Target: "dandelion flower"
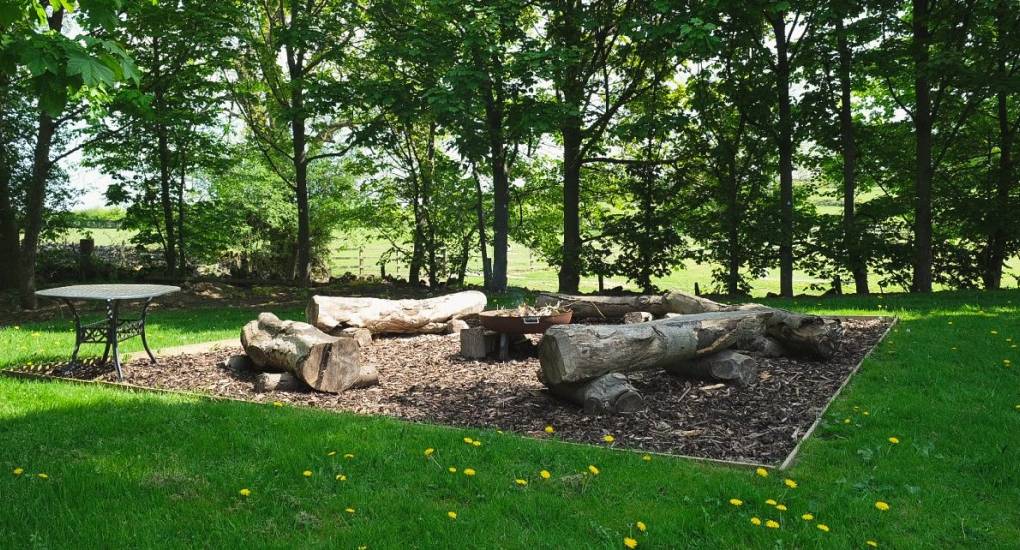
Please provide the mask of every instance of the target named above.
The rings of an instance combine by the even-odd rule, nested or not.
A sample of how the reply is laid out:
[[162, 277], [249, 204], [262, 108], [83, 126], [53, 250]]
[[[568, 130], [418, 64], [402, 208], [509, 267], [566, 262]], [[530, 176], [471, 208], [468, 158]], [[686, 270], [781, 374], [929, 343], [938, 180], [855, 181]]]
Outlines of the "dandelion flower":
[[352, 459], [356, 456], [354, 454], [348, 453], [344, 455], [345, 460], [346, 459]]
[[336, 455], [336, 451], [331, 451], [327, 453], [327, 456], [332, 456]]
[[464, 475], [465, 475], [470, 477], [475, 475], [476, 473], [477, 472], [473, 469], [471, 468], [467, 468], [463, 470]]
[[452, 466], [448, 468], [448, 471], [451, 473], [455, 473], [457, 472], [457, 468]]
[[636, 539], [629, 537], [625, 537], [623, 540], [624, 545], [628, 548], [633, 549], [637, 547], [638, 543]]
[[743, 501], [739, 499], [733, 498], [729, 500], [729, 503], [734, 506], [739, 506], [743, 505]]
[[900, 442], [900, 440], [896, 437], [893, 436], [888, 438], [889, 443], [894, 444], [899, 444]]
[[468, 444], [472, 444], [473, 443], [473, 439], [469, 437], [465, 437], [464, 436], [463, 441]]
[[[12, 471], [13, 475], [18, 476], [22, 475], [24, 473], [24, 469], [20, 467], [19, 467], [17, 468], [16, 468]], [[1020, 405], [1018, 405], [1018, 409], [1020, 409]]]
[[890, 508], [889, 504], [883, 501], [875, 501], [875, 506], [878, 510], [883, 511], [888, 511]]
[[524, 479], [515, 479], [515, 483], [519, 486], [526, 486], [528, 483], [528, 481]]
[[448, 510], [447, 515], [451, 520], [453, 520], [457, 519], [457, 512], [453, 511], [449, 511]]
[[306, 477], [312, 477], [313, 473], [313, 472], [309, 470], [305, 470], [304, 472], [303, 470], [303, 476]]
[[762, 523], [761, 519], [757, 517], [751, 517], [750, 520], [751, 523], [756, 526], [760, 526]]
[[990, 334], [995, 335], [999, 334], [997, 330], [992, 330], [991, 329]]
[[247, 497], [251, 495], [251, 491], [246, 488], [244, 488], [239, 491], [240, 496]]
[[432, 455], [434, 453], [434, 449], [432, 448], [426, 448], [424, 452], [424, 456], [428, 457]]
[[41, 479], [48, 479], [48, 474], [44, 473], [40, 473], [36, 475], [38, 476], [37, 477]]
[[611, 435], [607, 434], [602, 436], [602, 440], [607, 443], [612, 443], [616, 439]]
[[544, 429], [545, 432], [551, 434], [555, 432], [555, 430], [553, 426], [551, 425], [547, 425]]
[[775, 521], [770, 519], [765, 522], [765, 526], [768, 528], [773, 529], [777, 529], [781, 526], [780, 525], [779, 523]]
[[597, 467], [593, 465], [589, 465], [588, 467], [588, 471], [593, 475], [599, 475], [600, 471]]
[[784, 484], [788, 487], [792, 489], [796, 489], [798, 485], [797, 482], [791, 479], [784, 479]]
[[872, 540], [867, 540], [865, 544], [868, 546], [873, 548], [877, 548], [878, 547], [878, 543], [876, 541]]
[[350, 514], [354, 514], [355, 513], [355, 509], [351, 507], [349, 507], [345, 509], [346, 512]]
[[636, 525], [636, 527], [639, 531], [644, 532], [647, 530], [646, 524], [641, 521], [637, 521], [635, 525]]
[[820, 523], [815, 526], [819, 529], [824, 532], [829, 532], [830, 528], [825, 524]]
[[274, 401], [273, 404], [276, 407], [282, 407], [283, 405], [283, 403], [279, 401]]
[[482, 446], [482, 442], [478, 441], [479, 440], [474, 440], [472, 443], [473, 446], [477, 447]]
[[864, 410], [862, 414], [865, 416], [869, 416], [870, 415], [869, 411]]
[[808, 521], [813, 520], [814, 518], [813, 514], [809, 513], [806, 513], [801, 516], [801, 519]]
[[651, 455], [647, 454], [646, 454], [642, 456], [642, 460], [647, 462], [652, 460], [652, 459]]
[[345, 481], [347, 480], [347, 476], [343, 474], [340, 474], [336, 476], [336, 480], [339, 481]]
[[783, 504], [777, 504], [775, 508], [780, 511], [787, 511], [787, 507]]
[[847, 419], [846, 417], [843, 421], [844, 424], [850, 424], [851, 420], [849, 417]]
[[768, 477], [769, 473], [768, 470], [762, 467], [758, 467], [755, 472], [759, 476], [764, 478]]
[[774, 506], [777, 504], [777, 501], [773, 499], [767, 499], [765, 502], [767, 505]]

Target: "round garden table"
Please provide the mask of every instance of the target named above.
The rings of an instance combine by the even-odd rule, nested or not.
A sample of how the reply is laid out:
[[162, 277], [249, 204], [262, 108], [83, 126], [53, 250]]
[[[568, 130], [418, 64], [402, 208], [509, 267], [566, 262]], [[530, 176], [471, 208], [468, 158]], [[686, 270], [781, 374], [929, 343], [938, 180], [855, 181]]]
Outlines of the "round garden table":
[[[97, 343], [106, 345], [101, 362], [105, 363], [112, 349], [112, 358], [119, 380], [124, 380], [118, 353], [118, 342], [140, 335], [143, 346], [153, 364], [157, 361], [147, 343], [145, 329], [146, 314], [149, 306], [154, 298], [180, 291], [178, 286], [139, 284], [92, 284], [59, 287], [35, 292], [39, 296], [59, 299], [67, 304], [74, 316], [76, 341], [71, 360], [72, 364], [76, 362], [80, 346], [86, 343]], [[74, 304], [74, 300], [99, 301], [106, 301], [106, 320], [83, 324]], [[120, 318], [119, 311], [121, 302], [141, 301], [145, 300], [138, 318]]]

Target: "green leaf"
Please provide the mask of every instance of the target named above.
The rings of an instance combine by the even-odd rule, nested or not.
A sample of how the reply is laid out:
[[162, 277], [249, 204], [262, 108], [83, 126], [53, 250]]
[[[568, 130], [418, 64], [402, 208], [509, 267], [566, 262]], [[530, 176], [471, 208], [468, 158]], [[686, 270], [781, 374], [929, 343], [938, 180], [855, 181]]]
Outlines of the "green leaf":
[[80, 75], [83, 81], [86, 86], [94, 87], [103, 84], [108, 85], [112, 85], [114, 81], [114, 72], [99, 61], [93, 58], [79, 55], [72, 55], [68, 61], [68, 75]]

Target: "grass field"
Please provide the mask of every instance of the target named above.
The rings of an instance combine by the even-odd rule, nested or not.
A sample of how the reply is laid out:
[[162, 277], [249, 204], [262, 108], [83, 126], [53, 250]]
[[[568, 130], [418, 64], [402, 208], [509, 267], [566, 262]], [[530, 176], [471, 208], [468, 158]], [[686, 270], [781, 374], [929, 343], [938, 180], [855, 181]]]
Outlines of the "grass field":
[[[648, 461], [632, 452], [523, 438], [513, 434], [405, 423], [391, 419], [64, 384], [0, 379], [0, 503], [0, 545], [7, 547], [235, 547], [239, 546], [377, 548], [622, 548], [626, 537], [633, 537], [641, 548], [864, 548], [868, 540], [889, 548], [1015, 548], [1020, 537], [1020, 370], [1020, 291], [769, 301], [772, 305], [822, 313], [898, 315], [902, 322], [866, 363], [805, 446], [794, 468], [762, 478], [749, 470], [657, 456]], [[251, 312], [230, 308], [154, 314], [152, 336], [158, 347], [233, 335]], [[0, 366], [65, 356], [70, 342], [66, 322], [0, 328]], [[777, 521], [776, 529], [752, 525], [751, 517]], [[785, 504], [785, 513], [765, 503], [767, 498]], [[480, 438], [482, 446], [465, 445], [463, 437]], [[786, 487], [782, 478], [796, 480], [797, 488]], [[878, 500], [889, 504], [887, 512], [875, 508]], [[582, 474], [595, 465], [599, 475]]]

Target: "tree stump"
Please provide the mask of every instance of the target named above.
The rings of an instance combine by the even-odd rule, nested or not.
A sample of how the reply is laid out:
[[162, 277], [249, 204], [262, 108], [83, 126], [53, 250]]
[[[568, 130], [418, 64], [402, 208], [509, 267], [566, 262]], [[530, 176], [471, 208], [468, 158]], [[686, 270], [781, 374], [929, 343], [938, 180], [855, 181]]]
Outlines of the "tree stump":
[[291, 373], [316, 390], [333, 393], [338, 393], [348, 389], [378, 383], [378, 373], [373, 366], [361, 364], [359, 344], [352, 338], [329, 336], [311, 325], [293, 321], [283, 321], [270, 313], [261, 313], [257, 320], [249, 323], [241, 330], [241, 343], [256, 369]]

